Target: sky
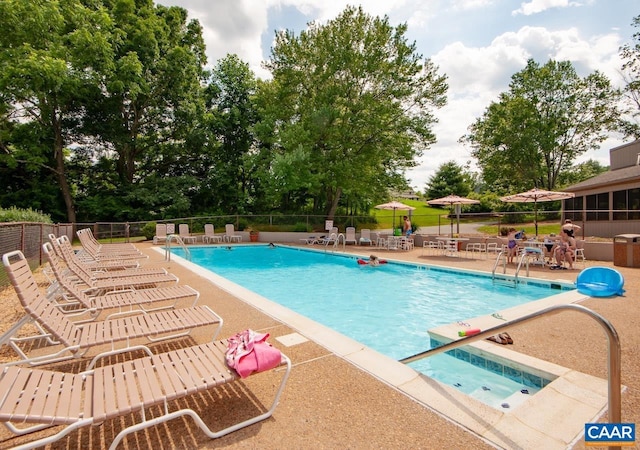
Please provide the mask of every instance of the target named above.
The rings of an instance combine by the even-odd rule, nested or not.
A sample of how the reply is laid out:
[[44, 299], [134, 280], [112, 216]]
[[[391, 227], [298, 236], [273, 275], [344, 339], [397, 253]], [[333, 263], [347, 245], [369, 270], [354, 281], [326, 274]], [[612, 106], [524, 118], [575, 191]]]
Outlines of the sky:
[[[376, 16], [388, 16], [391, 25], [407, 24], [406, 40], [416, 43], [417, 51], [422, 57], [431, 59], [439, 68], [439, 73], [448, 76], [448, 105], [434, 112], [439, 121], [434, 127], [437, 140], [407, 173], [410, 186], [423, 192], [429, 180], [443, 163], [453, 161], [463, 166], [470, 162], [475, 167], [469, 149], [458, 142], [468, 128], [502, 92], [507, 92], [511, 76], [523, 69], [530, 57], [543, 66], [548, 60], [571, 61], [579, 75], [583, 77], [597, 70], [605, 74], [614, 86], [622, 87], [624, 83], [620, 70], [623, 63], [619, 55], [620, 46], [632, 42], [633, 33], [639, 31], [630, 25], [634, 17], [640, 15], [640, 2], [636, 0], [488, 0], [368, 0], [360, 2], [336, 0], [157, 0], [161, 5], [185, 7], [191, 19], [197, 19], [203, 27], [209, 65], [213, 66], [228, 54], [236, 54], [251, 67], [258, 78], [268, 79], [270, 74], [262, 68], [261, 62], [269, 58], [276, 31], [286, 29], [298, 35], [311, 22], [323, 23], [338, 16], [347, 5], [361, 6], [366, 13]], [[621, 135], [611, 135], [598, 150], [582, 155], [577, 162], [593, 159], [609, 166], [609, 149], [625, 143]]]

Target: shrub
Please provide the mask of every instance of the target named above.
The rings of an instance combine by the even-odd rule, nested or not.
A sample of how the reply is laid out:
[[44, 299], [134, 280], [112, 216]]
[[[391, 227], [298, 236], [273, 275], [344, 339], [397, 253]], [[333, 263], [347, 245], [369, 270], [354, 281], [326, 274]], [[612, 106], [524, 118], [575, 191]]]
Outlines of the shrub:
[[295, 224], [294, 223], [293, 230], [295, 232], [310, 232], [312, 231], [311, 227], [308, 226], [307, 223], [303, 222], [299, 222]]
[[144, 225], [141, 229], [141, 233], [144, 235], [147, 240], [152, 240], [155, 235], [156, 227], [156, 222], [149, 222]]
[[0, 208], [0, 222], [29, 222], [52, 223], [50, 215], [30, 209], [19, 209], [15, 207], [11, 207], [7, 209]]

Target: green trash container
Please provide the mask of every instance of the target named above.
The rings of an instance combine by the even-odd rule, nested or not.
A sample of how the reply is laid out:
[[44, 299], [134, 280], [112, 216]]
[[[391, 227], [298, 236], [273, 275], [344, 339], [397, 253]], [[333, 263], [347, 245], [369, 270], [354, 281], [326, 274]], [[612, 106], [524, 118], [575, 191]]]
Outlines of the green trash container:
[[640, 234], [622, 234], [614, 237], [614, 266], [627, 267], [633, 267], [635, 268], [640, 267]]

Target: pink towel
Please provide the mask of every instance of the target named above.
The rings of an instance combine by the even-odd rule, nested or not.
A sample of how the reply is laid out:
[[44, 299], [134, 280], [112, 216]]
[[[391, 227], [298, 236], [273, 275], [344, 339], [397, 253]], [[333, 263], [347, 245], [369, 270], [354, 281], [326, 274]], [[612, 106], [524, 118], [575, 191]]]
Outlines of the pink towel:
[[264, 334], [254, 332], [253, 330], [247, 329], [229, 338], [226, 354], [226, 359], [228, 366], [236, 370], [240, 377], [245, 378], [255, 372], [259, 372], [271, 369], [278, 366], [281, 362], [281, 352], [266, 342], [269, 335], [268, 333]]

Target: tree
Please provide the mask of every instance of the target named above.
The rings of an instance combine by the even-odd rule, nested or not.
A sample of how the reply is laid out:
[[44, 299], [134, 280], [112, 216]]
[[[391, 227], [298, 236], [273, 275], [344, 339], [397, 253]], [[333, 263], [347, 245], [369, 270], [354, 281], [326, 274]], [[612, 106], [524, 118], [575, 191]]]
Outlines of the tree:
[[[13, 130], [22, 133], [23, 139], [1, 145], [15, 164], [26, 164], [32, 171], [34, 167], [44, 168], [54, 173], [66, 208], [67, 221], [75, 222], [76, 216], [72, 188], [66, 174], [66, 147], [73, 142], [72, 137], [80, 122], [83, 102], [95, 84], [100, 72], [109, 62], [111, 49], [108, 43], [110, 23], [102, 8], [91, 9], [78, 0], [55, 2], [24, 0], [7, 0], [0, 3], [0, 71], [0, 95], [8, 109], [6, 113], [14, 123], [20, 125]], [[5, 136], [10, 141], [14, 139], [9, 136]], [[32, 139], [24, 139], [28, 134]]]
[[187, 22], [187, 11], [183, 8], [154, 5], [152, 0], [105, 0], [112, 21], [114, 53], [110, 67], [102, 73], [103, 80], [99, 94], [91, 105], [88, 113], [91, 124], [85, 128], [85, 132], [108, 144], [108, 149], [117, 153], [116, 170], [123, 182], [132, 183], [140, 176], [157, 169], [156, 163], [163, 169], [181, 157], [180, 150], [186, 128], [192, 127], [193, 117], [189, 114], [198, 108], [202, 83], [206, 74], [202, 68], [206, 62], [201, 27], [197, 21]]
[[[145, 219], [166, 218], [170, 212], [181, 214], [190, 213], [193, 197], [198, 194], [200, 186], [195, 177], [201, 165], [197, 136], [192, 136], [204, 112], [202, 85], [207, 77], [203, 67], [206, 61], [201, 25], [195, 20], [188, 21], [186, 9], [156, 5], [152, 0], [103, 0], [111, 21], [111, 42], [113, 49], [111, 64], [102, 71], [99, 87], [87, 105], [82, 142], [92, 156], [77, 172], [78, 200], [84, 212], [89, 212], [94, 218], [132, 220], [135, 214], [142, 213]], [[92, 178], [85, 175], [90, 169]]]
[[484, 180], [498, 192], [511, 192], [536, 187], [553, 190], [562, 174], [570, 169], [577, 156], [596, 148], [607, 138], [607, 132], [615, 128], [619, 112], [616, 106], [620, 93], [610, 86], [609, 80], [597, 71], [583, 78], [578, 76], [570, 62], [556, 62], [551, 60], [542, 66], [529, 59], [526, 68], [512, 76], [509, 92], [502, 93], [498, 102], [493, 102], [469, 128], [469, 133], [460, 140], [472, 147], [472, 154], [478, 161]]
[[[212, 76], [206, 91], [206, 100], [207, 112], [204, 127], [209, 136], [207, 153], [203, 156], [208, 159], [204, 175], [204, 183], [216, 191], [215, 199], [201, 199], [213, 207], [219, 208], [231, 213], [247, 212], [242, 210], [247, 204], [248, 191], [250, 180], [246, 169], [246, 160], [255, 146], [253, 129], [258, 117], [255, 102], [257, 83], [254, 73], [250, 69], [248, 64], [240, 60], [237, 55], [228, 55], [224, 59], [220, 60], [212, 71]], [[207, 191], [202, 197], [210, 196]]]
[[[636, 31], [633, 35], [634, 44], [626, 44], [620, 50], [621, 57], [625, 60], [622, 69], [624, 75], [627, 81], [627, 84], [624, 89], [624, 98], [628, 106], [628, 111], [629, 120], [621, 119], [621, 129], [626, 136], [630, 136], [636, 139], [640, 139], [640, 31]], [[632, 24], [634, 26], [640, 28], [640, 15], [634, 18]]]
[[560, 187], [564, 187], [579, 183], [586, 180], [594, 177], [609, 170], [608, 166], [604, 166], [596, 160], [591, 159], [576, 165], [559, 177], [558, 183]]
[[[414, 158], [436, 140], [431, 128], [435, 120], [432, 109], [444, 105], [447, 87], [445, 77], [438, 75], [436, 66], [428, 60], [421, 63], [414, 44], [405, 40], [406, 26], [390, 27], [388, 18], [370, 17], [360, 8], [347, 7], [337, 18], [323, 25], [312, 22], [297, 38], [290, 30], [277, 33], [270, 59], [264, 65], [273, 75], [272, 82], [264, 89], [273, 96], [261, 102], [265, 107], [261, 129], [270, 129], [277, 138], [268, 149], [277, 155], [271, 168], [271, 189], [284, 198], [295, 192], [296, 197], [312, 199], [330, 218], [334, 215], [342, 197], [350, 199], [370, 197], [391, 187], [404, 184], [403, 170], [414, 165]], [[305, 176], [298, 176], [293, 168], [301, 169]]]
[[471, 190], [468, 175], [465, 175], [463, 167], [453, 161], [449, 161], [441, 165], [433, 176], [430, 177], [427, 184], [425, 196], [429, 199], [434, 199], [446, 196], [452, 194], [464, 197], [468, 195]]

